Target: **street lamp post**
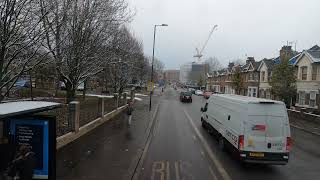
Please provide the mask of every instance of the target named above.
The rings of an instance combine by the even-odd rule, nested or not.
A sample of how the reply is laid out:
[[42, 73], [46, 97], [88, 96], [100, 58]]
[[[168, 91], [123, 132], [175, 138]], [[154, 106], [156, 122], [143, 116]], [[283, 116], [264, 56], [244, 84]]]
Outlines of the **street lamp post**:
[[[153, 85], [153, 73], [154, 57], [155, 44], [156, 32], [156, 27], [159, 26], [169, 26], [166, 24], [163, 24], [159, 25], [154, 25], [154, 31], [153, 46], [152, 59], [151, 74], [151, 85]], [[150, 98], [149, 107], [149, 111], [151, 111], [152, 101], [152, 91], [150, 91]], [[150, 88], [153, 89], [153, 88], [154, 87]]]

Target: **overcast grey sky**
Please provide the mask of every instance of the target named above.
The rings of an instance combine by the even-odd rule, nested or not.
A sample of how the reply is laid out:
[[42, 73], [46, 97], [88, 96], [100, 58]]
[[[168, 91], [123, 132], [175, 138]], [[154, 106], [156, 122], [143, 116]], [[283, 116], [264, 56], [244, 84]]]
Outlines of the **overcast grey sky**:
[[166, 69], [178, 69], [181, 64], [194, 60], [195, 48], [202, 46], [214, 24], [219, 26], [217, 30], [213, 34], [203, 54], [205, 59], [211, 56], [216, 57], [225, 65], [230, 61], [240, 58], [245, 60], [246, 54], [249, 56], [254, 56], [256, 60], [260, 60], [265, 57], [269, 58], [277, 56], [282, 45], [285, 45], [287, 41], [297, 41], [297, 50], [309, 48], [316, 44], [320, 45], [320, 0], [128, 0], [132, 8], [136, 10], [136, 16], [131, 24], [131, 28], [137, 37], [143, 41], [145, 54], [152, 56], [153, 25], [165, 23], [169, 25], [168, 27], [161, 27], [157, 28], [157, 35], [155, 56], [165, 63]]

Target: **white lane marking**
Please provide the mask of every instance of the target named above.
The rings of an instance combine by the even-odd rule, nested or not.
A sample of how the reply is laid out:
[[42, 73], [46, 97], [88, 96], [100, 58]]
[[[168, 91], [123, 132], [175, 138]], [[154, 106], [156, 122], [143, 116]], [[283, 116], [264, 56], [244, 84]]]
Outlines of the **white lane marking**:
[[217, 168], [217, 169], [221, 175], [224, 180], [231, 180], [231, 178], [224, 168], [223, 167], [219, 160], [217, 159], [204, 138], [200, 133], [189, 114], [188, 114], [185, 109], [184, 112], [189, 121], [194, 129], [198, 137], [201, 141], [204, 146], [205, 149], [207, 153]]
[[180, 180], [180, 176], [179, 163], [177, 160], [175, 163], [176, 179], [176, 180]]
[[213, 180], [218, 180], [217, 176], [214, 174], [214, 172], [210, 166], [209, 169], [210, 173], [213, 178]]
[[194, 135], [193, 134], [193, 139], [196, 140], [196, 136]]
[[203, 150], [200, 151], [200, 152], [203, 157], [205, 157], [205, 154]]

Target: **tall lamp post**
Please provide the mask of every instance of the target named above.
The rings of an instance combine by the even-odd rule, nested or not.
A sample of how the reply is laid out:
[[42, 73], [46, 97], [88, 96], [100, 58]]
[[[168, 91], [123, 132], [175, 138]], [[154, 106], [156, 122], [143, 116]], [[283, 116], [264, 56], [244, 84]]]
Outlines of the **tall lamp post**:
[[[153, 46], [152, 59], [151, 74], [151, 85], [153, 85], [153, 73], [154, 57], [155, 44], [156, 32], [156, 27], [159, 26], [169, 26], [166, 24], [163, 24], [159, 25], [154, 25], [154, 33]], [[149, 111], [151, 111], [152, 101], [152, 91], [150, 91], [150, 98], [149, 107]], [[153, 90], [153, 87], [152, 88]]]

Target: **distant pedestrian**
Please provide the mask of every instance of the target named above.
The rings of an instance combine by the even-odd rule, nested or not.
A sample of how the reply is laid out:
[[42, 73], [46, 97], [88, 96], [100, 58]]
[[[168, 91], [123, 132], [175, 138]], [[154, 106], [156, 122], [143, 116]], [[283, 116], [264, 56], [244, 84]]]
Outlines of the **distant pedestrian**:
[[133, 106], [133, 102], [130, 100], [128, 103], [127, 116], [128, 114], [128, 125], [130, 128], [132, 118]]
[[10, 178], [14, 180], [32, 180], [33, 175], [33, 171], [35, 167], [35, 162], [34, 153], [31, 151], [29, 146], [23, 145], [19, 148], [19, 151], [15, 157], [15, 158], [11, 163], [8, 169], [8, 171], [7, 173]]

